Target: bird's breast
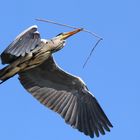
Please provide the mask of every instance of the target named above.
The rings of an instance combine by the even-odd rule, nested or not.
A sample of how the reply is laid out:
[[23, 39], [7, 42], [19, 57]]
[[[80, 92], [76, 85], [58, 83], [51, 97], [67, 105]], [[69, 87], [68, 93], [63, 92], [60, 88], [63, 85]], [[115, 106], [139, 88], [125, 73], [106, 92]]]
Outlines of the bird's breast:
[[48, 59], [50, 57], [51, 53], [51, 51], [50, 51], [45, 47], [40, 47], [42, 48], [38, 49], [34, 52], [32, 52], [32, 56], [30, 56], [30, 60], [29, 58], [26, 62], [23, 63], [25, 64], [22, 64], [24, 68], [23, 70], [27, 70], [38, 66]]

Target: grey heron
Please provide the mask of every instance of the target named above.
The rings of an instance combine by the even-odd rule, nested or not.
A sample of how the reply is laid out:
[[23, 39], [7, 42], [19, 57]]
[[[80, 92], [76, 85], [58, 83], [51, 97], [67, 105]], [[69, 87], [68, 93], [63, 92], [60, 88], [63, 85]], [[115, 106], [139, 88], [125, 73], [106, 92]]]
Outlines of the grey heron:
[[2, 83], [17, 74], [19, 75], [19, 80], [25, 89], [41, 103], [47, 107], [61, 115], [65, 122], [82, 132], [87, 135], [93, 138], [95, 134], [98, 138], [100, 134], [104, 135], [106, 131], [110, 131], [110, 128], [113, 127], [103, 110], [94, 96], [91, 94], [86, 85], [80, 78], [70, 74], [61, 69], [56, 63], [53, 58], [52, 54], [58, 51], [64, 47], [67, 38], [83, 30], [81, 29], [76, 29], [70, 32], [62, 33], [53, 38], [48, 40], [44, 39], [41, 39], [37, 26], [31, 26], [16, 37], [16, 39], [2, 52], [0, 56], [1, 58], [2, 64], [8, 64], [4, 68], [0, 70], [0, 79], [1, 83]]

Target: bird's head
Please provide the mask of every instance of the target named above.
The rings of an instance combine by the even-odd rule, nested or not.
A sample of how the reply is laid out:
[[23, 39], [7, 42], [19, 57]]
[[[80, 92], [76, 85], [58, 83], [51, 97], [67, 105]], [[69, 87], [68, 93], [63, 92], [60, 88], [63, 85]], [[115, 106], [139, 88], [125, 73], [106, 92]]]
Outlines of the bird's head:
[[48, 44], [52, 51], [53, 52], [59, 51], [61, 49], [65, 46], [66, 39], [75, 34], [83, 30], [82, 28], [78, 28], [80, 29], [76, 29], [72, 31], [58, 34], [57, 36], [48, 41]]

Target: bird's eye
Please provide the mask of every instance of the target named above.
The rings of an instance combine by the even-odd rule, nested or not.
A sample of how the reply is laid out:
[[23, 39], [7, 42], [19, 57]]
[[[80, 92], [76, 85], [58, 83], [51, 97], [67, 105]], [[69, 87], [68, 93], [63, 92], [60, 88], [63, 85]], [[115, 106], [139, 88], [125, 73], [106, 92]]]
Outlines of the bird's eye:
[[59, 34], [55, 36], [59, 36], [63, 34], [64, 33], [59, 33]]

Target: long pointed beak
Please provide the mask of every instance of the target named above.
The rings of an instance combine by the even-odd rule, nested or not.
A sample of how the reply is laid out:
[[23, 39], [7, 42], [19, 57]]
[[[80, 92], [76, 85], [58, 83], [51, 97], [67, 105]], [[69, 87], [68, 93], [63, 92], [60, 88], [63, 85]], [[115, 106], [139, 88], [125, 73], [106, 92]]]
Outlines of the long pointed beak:
[[61, 38], [63, 40], [64, 40], [73, 35], [83, 30], [83, 28], [81, 28], [68, 32], [64, 33]]

